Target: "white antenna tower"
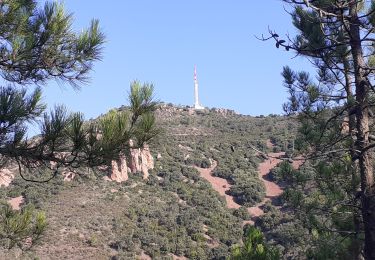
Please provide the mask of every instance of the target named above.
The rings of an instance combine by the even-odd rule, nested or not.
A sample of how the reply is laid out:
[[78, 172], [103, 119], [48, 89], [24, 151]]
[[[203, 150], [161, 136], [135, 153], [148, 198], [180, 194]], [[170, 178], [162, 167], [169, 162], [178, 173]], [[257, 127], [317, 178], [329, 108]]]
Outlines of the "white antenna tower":
[[194, 108], [197, 109], [204, 109], [204, 107], [199, 103], [199, 99], [198, 84], [197, 78], [196, 65], [194, 67]]

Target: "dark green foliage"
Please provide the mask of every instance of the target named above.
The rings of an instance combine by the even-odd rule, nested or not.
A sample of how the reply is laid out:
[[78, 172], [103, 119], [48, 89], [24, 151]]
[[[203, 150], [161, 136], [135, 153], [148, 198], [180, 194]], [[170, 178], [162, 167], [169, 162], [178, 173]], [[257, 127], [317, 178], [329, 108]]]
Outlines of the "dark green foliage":
[[[215, 160], [218, 164], [217, 169], [228, 169], [228, 179], [235, 185], [243, 183], [260, 184], [256, 194], [263, 195], [263, 188], [258, 177], [257, 164], [262, 160], [251, 147], [257, 143], [265, 145], [268, 135], [263, 136], [264, 140], [258, 140], [258, 135], [271, 124], [281, 125], [272, 130], [269, 134], [282, 140], [285, 135], [284, 131], [276, 132], [285, 125], [289, 125], [287, 118], [280, 117], [259, 119], [247, 116], [233, 115], [226, 118], [214, 111], [191, 116], [191, 125], [180, 125], [174, 118], [187, 117], [188, 111], [175, 111], [177, 107], [165, 108], [156, 111], [158, 123], [166, 129], [148, 144], [155, 159], [155, 166], [146, 182], [139, 174], [129, 174], [129, 179], [126, 183], [102, 182], [103, 175], [107, 174], [95, 168], [90, 170], [90, 175], [85, 168], [79, 168], [81, 174], [70, 183], [62, 183], [60, 175], [44, 185], [25, 182], [17, 178], [14, 186], [7, 187], [2, 194], [9, 197], [24, 195], [26, 203], [33, 203], [43, 208], [50, 219], [45, 238], [31, 250], [42, 259], [48, 251], [49, 256], [58, 259], [63, 256], [53, 249], [61, 244], [75, 249], [63, 254], [67, 257], [75, 257], [77, 252], [93, 259], [115, 254], [116, 259], [134, 259], [143, 252], [157, 259], [169, 259], [173, 254], [191, 259], [225, 259], [230, 256], [232, 247], [236, 244], [241, 244], [243, 220], [249, 220], [250, 216], [245, 207], [236, 210], [227, 209], [225, 199], [212, 189], [211, 185], [201, 177], [192, 164]], [[122, 130], [121, 115], [129, 114], [129, 108], [123, 107], [118, 110], [114, 110], [100, 118], [112, 117], [119, 121], [118, 127]], [[32, 171], [27, 176], [36, 175], [43, 179], [47, 173]], [[183, 159], [189, 154], [195, 162]], [[206, 119], [210, 121], [216, 128], [206, 125]], [[242, 131], [240, 136], [233, 129]], [[125, 114], [118, 115], [118, 111]]]
[[254, 178], [253, 183], [238, 181], [239, 184], [232, 185], [229, 191], [229, 194], [235, 197], [236, 201], [237, 202], [242, 205], [248, 206], [252, 206], [259, 202], [263, 199], [265, 195], [265, 191], [264, 187], [261, 182], [262, 181], [255, 181], [255, 179]]
[[[282, 220], [283, 216], [283, 215], [280, 211], [270, 204], [265, 204], [262, 209], [263, 209], [264, 213], [261, 217], [256, 220], [256, 226], [260, 228], [264, 232], [268, 232], [273, 230]], [[283, 219], [284, 223], [286, 219]]]
[[[95, 61], [100, 60], [104, 37], [96, 20], [92, 21], [90, 27], [78, 34], [72, 31], [73, 16], [65, 12], [62, 4], [46, 2], [41, 9], [34, 0], [9, 0], [0, 2], [0, 31], [2, 38], [0, 45], [0, 75], [8, 84], [0, 87], [0, 141], [1, 167], [12, 167], [16, 164], [22, 177], [31, 181], [49, 181], [63, 168], [76, 169], [81, 166], [91, 167], [106, 164], [120, 153], [128, 151], [130, 137], [135, 142], [134, 146], [141, 146], [155, 136], [158, 132], [155, 127], [155, 119], [153, 113], [157, 106], [153, 98], [153, 85], [133, 82], [129, 93], [130, 111], [126, 112], [113, 111], [95, 122], [85, 123], [82, 113], [68, 113], [63, 106], [56, 106], [51, 112], [45, 112], [45, 106], [41, 101], [42, 94], [40, 86], [29, 92], [25, 88], [33, 84], [44, 85], [51, 79], [69, 83], [76, 87], [81, 83], [86, 81]], [[38, 168], [51, 173], [46, 179], [26, 178], [24, 171]], [[40, 125], [40, 134], [29, 141], [26, 137], [28, 124]]]
[[251, 217], [246, 207], [241, 206], [240, 208], [236, 209], [233, 210], [233, 215], [240, 218], [245, 221], [251, 219]]
[[[7, 0], [0, 3], [0, 33], [2, 37], [0, 44], [0, 76], [6, 81], [0, 88], [0, 168], [17, 169], [22, 178], [33, 183], [27, 184], [17, 179], [14, 186], [8, 191], [9, 195], [23, 195], [26, 203], [21, 212], [15, 212], [3, 205], [1, 210], [2, 218], [0, 225], [1, 233], [0, 242], [8, 248], [15, 246], [21, 247], [26, 237], [33, 238], [33, 245], [45, 227], [45, 216], [41, 213], [35, 213], [31, 206], [32, 202], [38, 207], [47, 202], [49, 197], [57, 196], [60, 189], [56, 184], [61, 184], [61, 178], [57, 176], [64, 170], [72, 171], [78, 174], [87, 175], [87, 167], [101, 166], [107, 164], [121, 153], [126, 153], [131, 145], [130, 138], [134, 141], [133, 148], [140, 147], [158, 133], [153, 113], [157, 107], [153, 99], [153, 86], [149, 84], [141, 84], [136, 81], [131, 84], [129, 96], [131, 106], [129, 111], [113, 111], [94, 121], [86, 123], [81, 113], [70, 113], [62, 106], [56, 106], [51, 112], [45, 112], [45, 105], [41, 102], [42, 96], [40, 85], [44, 85], [51, 79], [70, 84], [77, 89], [80, 83], [86, 82], [95, 61], [100, 60], [104, 39], [97, 20], [93, 20], [89, 28], [78, 33], [73, 32], [72, 27], [73, 16], [65, 12], [62, 4], [46, 2], [43, 9], [34, 0]], [[40, 134], [30, 140], [26, 138], [27, 128], [29, 124], [40, 125]], [[88, 242], [92, 246], [99, 244], [94, 234]], [[34, 91], [25, 89], [34, 85], [38, 85]], [[33, 182], [42, 182], [44, 185], [36, 186]], [[53, 183], [47, 183], [56, 177]]]
[[283, 161], [276, 167], [271, 170], [269, 175], [272, 180], [281, 184], [295, 185], [304, 185], [308, 178], [311, 178], [311, 174], [315, 174], [311, 171], [308, 171], [308, 169], [307, 165], [304, 165], [304, 170], [305, 168], [307, 172], [302, 172], [297, 170], [293, 168], [292, 164], [287, 161]]
[[[277, 33], [269, 32], [278, 47], [295, 50], [296, 54], [307, 57], [316, 67], [316, 78], [312, 77], [307, 73], [294, 71], [288, 67], [284, 67], [282, 74], [285, 86], [290, 94], [288, 102], [283, 107], [288, 114], [297, 114], [301, 125], [296, 143], [296, 147], [299, 153], [306, 157], [310, 164], [309, 168], [304, 168], [287, 181], [291, 184], [284, 197], [289, 206], [297, 212], [297, 216], [306, 228], [313, 230], [315, 235], [309, 254], [318, 258], [356, 258], [375, 259], [375, 233], [372, 227], [375, 225], [374, 197], [375, 191], [373, 165], [373, 138], [369, 134], [373, 132], [373, 107], [374, 103], [372, 82], [373, 74], [374, 46], [370, 43], [374, 35], [373, 20], [374, 6], [373, 1], [347, 1], [339, 2], [331, 0], [323, 1], [283, 1], [290, 5], [292, 22], [298, 31], [296, 37], [287, 37], [288, 41], [282, 40]], [[326, 246], [331, 245], [331, 252]]]
[[[62, 168], [70, 167], [71, 171], [81, 166], [93, 167], [109, 163], [111, 159], [118, 157], [119, 153], [126, 153], [130, 146], [130, 138], [134, 141], [133, 147], [141, 146], [155, 136], [159, 132], [156, 128], [153, 112], [156, 108], [156, 104], [152, 99], [152, 86], [146, 84], [142, 85], [138, 82], [132, 82], [131, 87], [130, 99], [137, 99], [140, 104], [134, 102], [131, 112], [123, 111], [112, 111], [95, 121], [84, 123], [82, 114], [78, 113], [69, 114], [63, 106], [56, 107], [54, 111], [42, 114], [41, 135], [31, 141], [23, 139], [26, 132], [25, 122], [39, 122], [43, 106], [39, 104], [40, 92], [36, 91], [31, 97], [25, 97], [25, 93], [10, 89], [0, 92], [0, 100], [9, 100], [3, 106], [4, 113], [2, 126], [3, 132], [1, 141], [3, 145], [0, 151], [3, 155], [2, 159], [4, 164], [17, 162], [23, 178], [30, 180], [38, 180], [37, 176], [31, 177], [26, 177], [26, 172], [30, 169], [46, 172], [51, 172], [50, 176], [43, 180], [47, 181], [56, 176], [57, 172]], [[17, 111], [11, 110], [15, 105]], [[19, 103], [24, 106], [16, 105]], [[15, 117], [14, 113], [19, 116]]]
[[269, 203], [267, 203], [262, 207], [264, 214], [256, 220], [255, 225], [262, 230], [269, 244], [277, 248], [284, 258], [304, 258], [312, 243], [312, 238], [309, 234], [309, 230], [303, 226], [300, 220], [295, 217], [294, 213], [285, 209], [281, 211]]
[[[152, 191], [158, 199], [137, 199], [131, 208], [137, 212], [131, 214], [135, 219], [129, 220], [130, 216], [125, 212], [126, 217], [117, 219], [121, 223], [138, 223], [127, 228], [135, 231], [129, 233], [138, 234], [116, 239], [114, 246], [124, 258], [131, 251], [143, 250], [150, 256], [163, 258], [168, 251], [178, 255], [183, 255], [193, 259], [225, 259], [229, 254], [231, 246], [239, 242], [241, 235], [241, 224], [243, 220], [249, 220], [250, 216], [245, 207], [230, 211], [225, 208], [225, 200], [212, 190], [210, 184], [203, 180], [193, 165], [201, 166], [202, 162], [212, 159], [218, 163], [215, 173], [224, 172], [228, 173], [225, 177], [233, 184], [232, 188], [239, 191], [238, 197], [249, 199], [248, 205], [252, 205], [260, 201], [264, 195], [264, 189], [262, 181], [258, 178], [257, 165], [262, 159], [258, 158], [250, 145], [265, 144], [268, 136], [264, 136], [264, 141], [259, 141], [259, 134], [271, 124], [282, 124], [289, 125], [286, 118], [275, 117], [271, 120], [267, 118], [261, 119], [237, 115], [233, 115], [224, 119], [221, 115], [212, 111], [189, 115], [187, 109], [170, 106], [163, 107], [157, 111], [157, 118], [165, 130], [151, 142], [151, 150], [161, 155], [155, 164], [158, 181], [154, 180], [148, 183], [157, 190]], [[286, 133], [282, 131], [278, 133], [270, 132], [282, 141]], [[163, 197], [160, 188], [165, 192], [172, 192], [173, 196]], [[216, 247], [210, 248], [211, 239], [220, 245]], [[165, 221], [153, 223], [156, 217]], [[119, 234], [129, 234], [124, 228]], [[113, 230], [118, 229], [117, 223]], [[273, 131], [281, 128], [275, 127]], [[135, 216], [143, 216], [141, 219]], [[240, 136], [237, 131], [241, 132]]]
[[66, 13], [62, 5], [57, 3], [46, 2], [43, 9], [37, 6], [37, 1], [29, 0], [7, 0], [1, 2], [0, 7], [1, 18], [0, 19], [0, 32], [3, 40], [0, 45], [1, 52], [0, 53], [0, 75], [7, 81], [17, 83], [23, 85], [37, 83], [44, 83], [49, 79], [53, 78], [68, 82], [75, 86], [80, 82], [87, 80], [87, 74], [91, 69], [94, 61], [99, 60], [104, 39], [104, 35], [99, 29], [97, 20], [92, 21], [90, 27], [79, 34], [75, 33], [71, 30], [73, 18], [71, 14]]
[[21, 210], [23, 211], [16, 211], [12, 210], [9, 204], [5, 203], [1, 203], [0, 208], [0, 242], [1, 247], [5, 248], [10, 249], [16, 245], [22, 248], [25, 247], [26, 239], [32, 239], [32, 244], [35, 244], [42, 234], [45, 229], [47, 225], [46, 219], [45, 212], [37, 211], [31, 206], [26, 207]]
[[230, 259], [237, 260], [243, 260], [247, 259], [252, 260], [275, 260], [280, 259], [280, 257], [278, 250], [269, 246], [265, 244], [264, 238], [261, 231], [249, 225], [245, 232], [244, 246], [235, 246], [232, 250], [232, 254]]
[[199, 166], [202, 168], [210, 168], [211, 164], [209, 160], [205, 158], [205, 160], [204, 158]]
[[[208, 185], [200, 180], [187, 179], [178, 171], [171, 173], [167, 171], [158, 175], [162, 178], [156, 186], [142, 187], [142, 193], [132, 198], [128, 209], [124, 211], [124, 215], [114, 220], [113, 231], [116, 235], [116, 240], [112, 245], [119, 253], [119, 255], [124, 256], [141, 249], [154, 258], [166, 256], [170, 253], [187, 257], [191, 259], [206, 259], [212, 255], [222, 259], [229, 255], [229, 246], [238, 242], [241, 232], [240, 220], [232, 215], [225, 207], [223, 202]], [[211, 249], [208, 244], [213, 242], [219, 245]]]
[[186, 166], [181, 168], [181, 173], [186, 177], [189, 179], [192, 179], [194, 181], [198, 181], [200, 177], [198, 171], [195, 169], [191, 167], [186, 167]]
[[[271, 244], [280, 246], [281, 252], [285, 255], [297, 257], [307, 256], [320, 259], [345, 259], [350, 258], [350, 252], [355, 245], [356, 241], [349, 236], [343, 237], [338, 233], [333, 234], [327, 230], [331, 228], [338, 230], [349, 230], [353, 228], [352, 223], [352, 218], [348, 213], [349, 206], [341, 205], [336, 202], [346, 200], [346, 193], [345, 189], [350, 189], [345, 178], [341, 179], [341, 184], [337, 185], [343, 172], [343, 168], [336, 164], [319, 164], [313, 167], [309, 163], [305, 163], [299, 170], [294, 170], [288, 162], [283, 162], [277, 167], [272, 170], [272, 176], [280, 183], [287, 186], [281, 197], [283, 208], [281, 212], [277, 209], [267, 204], [263, 207], [265, 214], [256, 221], [256, 225], [264, 232]], [[332, 208], [329, 215], [325, 212]]]
[[[227, 179], [232, 186], [230, 193], [236, 197], [237, 202], [242, 205], [251, 206], [261, 201], [264, 196], [264, 189], [263, 182], [259, 179], [257, 171], [258, 163], [264, 160], [255, 153], [254, 147], [267, 153], [267, 139], [273, 140], [275, 149], [285, 151], [285, 143], [289, 144], [291, 149], [292, 139], [296, 130], [295, 123], [287, 118], [277, 116], [260, 118], [233, 114], [225, 117], [214, 109], [206, 110], [191, 114], [184, 108], [164, 105], [158, 117], [161, 125], [165, 130], [165, 134], [161, 134], [154, 142], [153, 147], [163, 155], [161, 162], [175, 168], [175, 161], [187, 165], [195, 165], [201, 167], [208, 167], [209, 158], [217, 161], [217, 166], [212, 175]], [[272, 128], [272, 133], [265, 130]], [[176, 117], [178, 120], [171, 119]]]

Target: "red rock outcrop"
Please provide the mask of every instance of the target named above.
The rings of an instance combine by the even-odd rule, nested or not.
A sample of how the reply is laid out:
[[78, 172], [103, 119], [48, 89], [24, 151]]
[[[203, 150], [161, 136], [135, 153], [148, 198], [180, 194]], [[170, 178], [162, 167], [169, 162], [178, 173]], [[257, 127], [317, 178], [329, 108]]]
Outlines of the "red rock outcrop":
[[140, 172], [142, 170], [140, 162], [140, 158], [141, 152], [139, 148], [135, 149], [130, 149], [129, 164], [130, 169], [132, 173]]
[[24, 202], [24, 198], [22, 195], [14, 198], [9, 199], [8, 202], [11, 206], [13, 210], [20, 210], [21, 206], [20, 205]]
[[[73, 180], [75, 178], [76, 174], [75, 172], [69, 170], [69, 169], [62, 167], [62, 169], [58, 171], [61, 172], [62, 176], [63, 176], [63, 180], [68, 182]], [[62, 160], [67, 160], [71, 153], [67, 152], [56, 152], [54, 155], [58, 158]], [[50, 166], [51, 170], [56, 170], [58, 166], [58, 163], [53, 161], [50, 161]]]
[[[129, 172], [133, 173], [142, 172], [143, 174], [143, 179], [147, 179], [149, 175], [149, 170], [154, 168], [154, 159], [150, 152], [149, 146], [145, 144], [143, 148], [135, 148], [131, 148], [127, 159], [124, 155], [120, 156], [120, 159], [115, 161], [115, 160], [111, 162], [111, 174], [110, 179], [120, 182], [127, 181]], [[129, 143], [131, 147], [133, 146], [133, 142], [131, 140]]]
[[70, 171], [63, 171], [62, 174], [64, 177], [64, 181], [68, 181], [68, 182], [73, 180], [74, 179], [76, 174], [74, 172]]
[[9, 169], [1, 169], [0, 172], [0, 188], [3, 184], [6, 187], [8, 187], [10, 183], [11, 183], [14, 178], [14, 173], [13, 175]]
[[150, 152], [149, 147], [148, 145], [144, 145], [143, 149], [141, 151], [141, 169], [143, 173], [143, 179], [147, 179], [149, 175], [148, 170], [154, 168], [154, 161], [153, 157]]
[[123, 182], [128, 180], [128, 169], [127, 165], [126, 158], [125, 156], [121, 154], [119, 157], [119, 160], [112, 160], [111, 165], [111, 174], [110, 179], [115, 181], [118, 182]]

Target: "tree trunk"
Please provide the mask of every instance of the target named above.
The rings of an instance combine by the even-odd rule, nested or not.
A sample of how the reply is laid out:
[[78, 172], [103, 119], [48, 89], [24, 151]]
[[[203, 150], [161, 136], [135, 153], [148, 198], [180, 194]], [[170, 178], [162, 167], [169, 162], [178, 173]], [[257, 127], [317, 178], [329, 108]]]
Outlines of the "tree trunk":
[[[349, 129], [348, 133], [350, 137], [351, 141], [350, 148], [350, 155], [352, 160], [351, 167], [349, 170], [351, 174], [352, 197], [355, 198], [357, 194], [358, 190], [357, 178], [358, 174], [358, 161], [355, 159], [356, 155], [355, 139], [356, 127], [356, 117], [354, 113], [348, 112], [348, 123]], [[361, 216], [360, 211], [357, 207], [353, 207], [353, 212], [354, 238], [350, 249], [352, 258], [354, 260], [362, 259], [362, 252], [363, 248], [362, 243], [360, 240], [361, 228]], [[349, 111], [353, 110], [353, 102], [354, 98], [351, 87], [352, 87], [352, 78], [350, 72], [350, 67], [348, 57], [344, 56], [343, 59], [344, 72], [345, 80], [345, 89], [347, 96], [347, 103]], [[354, 201], [357, 203], [357, 200]]]
[[365, 259], [375, 259], [375, 207], [374, 188], [373, 167], [371, 155], [371, 151], [367, 148], [369, 144], [369, 118], [368, 99], [370, 87], [367, 79], [365, 75], [365, 70], [366, 64], [363, 57], [363, 53], [361, 43], [358, 13], [357, 8], [357, 1], [351, 1], [349, 9], [350, 35], [351, 54], [352, 53], [355, 76], [356, 96], [356, 115], [357, 141], [356, 145], [358, 153], [358, 160], [361, 182], [361, 197], [362, 215], [365, 234], [365, 240], [364, 253]]

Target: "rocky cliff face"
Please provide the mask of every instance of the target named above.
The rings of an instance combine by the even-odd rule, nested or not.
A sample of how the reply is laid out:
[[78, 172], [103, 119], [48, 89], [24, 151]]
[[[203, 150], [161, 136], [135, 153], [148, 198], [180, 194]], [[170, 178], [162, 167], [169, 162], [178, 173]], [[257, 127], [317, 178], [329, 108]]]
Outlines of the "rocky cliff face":
[[129, 162], [129, 167], [131, 172], [134, 173], [139, 172], [141, 171], [141, 167], [140, 160], [141, 151], [138, 147], [138, 149], [130, 149]]
[[126, 158], [122, 153], [119, 157], [119, 160], [112, 160], [111, 165], [111, 174], [110, 179], [115, 181], [118, 182], [123, 182], [128, 180], [128, 169], [127, 165]]
[[[105, 167], [101, 170], [105, 170], [109, 169], [109, 176], [105, 178], [118, 182], [124, 182], [128, 180], [128, 173], [134, 173], [141, 172], [143, 175], [143, 179], [147, 179], [149, 175], [149, 170], [154, 168], [154, 159], [150, 152], [149, 146], [145, 144], [143, 148], [137, 148], [131, 149], [128, 157], [120, 153], [118, 160], [112, 160], [110, 167]], [[3, 186], [8, 187], [14, 178], [14, 174], [8, 169], [0, 169], [0, 187]], [[65, 169], [60, 173], [64, 176], [64, 181], [72, 181], [76, 174], [66, 169]], [[51, 167], [53, 170], [57, 163], [51, 162]]]
[[[154, 168], [154, 161], [153, 157], [150, 152], [148, 145], [144, 145], [144, 148], [138, 148], [130, 149], [128, 158], [124, 155], [120, 155], [119, 160], [113, 160], [111, 163], [111, 170], [110, 179], [119, 182], [123, 182], [127, 180], [129, 172], [133, 173], [142, 172], [143, 174], [143, 179], [147, 179], [149, 175], [149, 170]], [[129, 146], [134, 146], [131, 142]]]
[[145, 145], [143, 149], [141, 151], [141, 169], [143, 173], [143, 178], [146, 179], [147, 179], [149, 175], [148, 170], [154, 168], [154, 160], [147, 145]]

